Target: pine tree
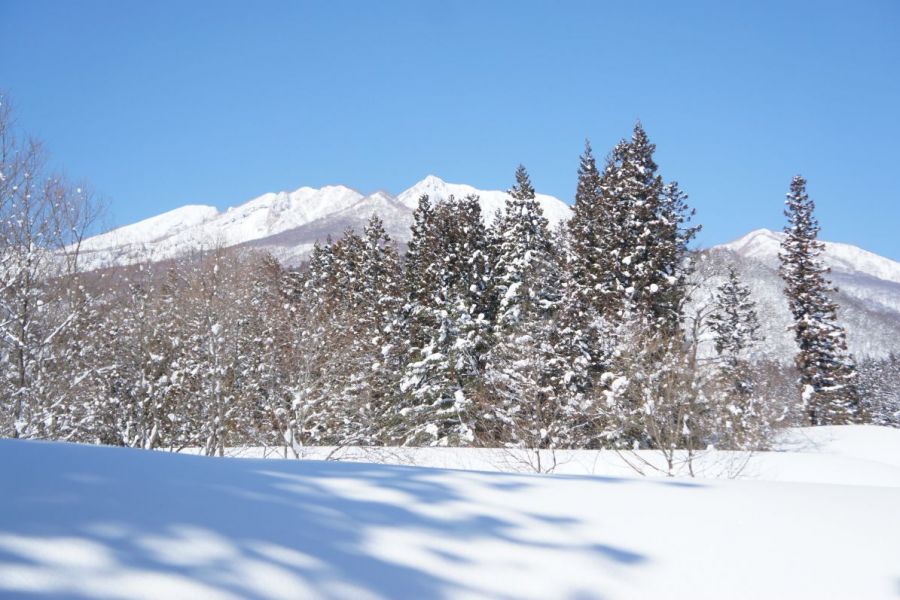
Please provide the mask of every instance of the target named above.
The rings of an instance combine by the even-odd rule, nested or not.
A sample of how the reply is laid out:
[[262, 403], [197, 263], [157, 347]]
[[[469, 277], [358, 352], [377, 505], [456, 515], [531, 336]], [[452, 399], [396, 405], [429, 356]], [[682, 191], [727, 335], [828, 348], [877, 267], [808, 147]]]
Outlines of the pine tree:
[[836, 290], [825, 277], [828, 272], [819, 258], [824, 246], [817, 238], [820, 227], [814, 215], [814, 202], [806, 192], [806, 180], [800, 176], [794, 176], [786, 202], [785, 216], [788, 220], [782, 245], [780, 273], [785, 283], [785, 292], [794, 321], [793, 329], [798, 348], [795, 362], [800, 374], [803, 406], [812, 425], [839, 424], [853, 422], [859, 418], [859, 398], [855, 378], [855, 366], [848, 353], [844, 330], [837, 322], [837, 305], [828, 295]]
[[328, 350], [322, 375], [330, 380], [323, 385], [318, 415], [324, 420], [322, 426], [327, 433], [326, 443], [336, 445], [350, 444], [368, 437], [372, 408], [365, 372], [370, 366], [369, 341], [364, 337], [370, 331], [367, 312], [372, 309], [362, 275], [363, 262], [366, 251], [366, 241], [349, 227], [331, 247], [331, 273], [327, 275], [324, 293], [326, 305], [322, 326], [327, 330]]
[[363, 237], [365, 244], [360, 267], [362, 314], [356, 317], [362, 327], [358, 334], [364, 342], [364, 371], [360, 374], [368, 399], [366, 414], [362, 415], [368, 422], [368, 427], [363, 427], [365, 444], [374, 444], [380, 434], [380, 427], [391, 404], [397, 400], [404, 359], [402, 313], [405, 290], [398, 253], [391, 239], [384, 230], [382, 221], [376, 216], [372, 216], [365, 229]]
[[688, 272], [686, 262], [688, 245], [700, 228], [687, 226], [694, 213], [687, 207], [686, 198], [675, 183], [665, 184], [657, 172], [658, 168], [653, 157], [655, 150], [641, 124], [637, 123], [630, 141], [621, 141], [613, 151], [603, 177], [604, 206], [610, 225], [606, 235], [615, 240], [615, 245], [609, 252], [612, 258], [611, 271], [611, 292], [618, 298], [611, 306], [627, 312], [635, 312], [654, 327], [665, 327], [670, 333], [677, 329], [685, 291], [684, 280]]
[[863, 362], [859, 365], [859, 380], [860, 395], [863, 400], [867, 421], [877, 425], [896, 427], [900, 428], [900, 355], [893, 354], [881, 359], [870, 359]]
[[605, 272], [608, 261], [607, 246], [610, 242], [605, 236], [606, 218], [603, 209], [603, 193], [601, 176], [597, 168], [590, 144], [586, 141], [585, 150], [580, 159], [575, 200], [572, 211], [572, 216], [567, 223], [569, 244], [568, 251], [569, 257], [568, 266], [577, 294], [581, 296], [585, 305], [600, 308], [603, 303], [601, 297]]
[[301, 438], [297, 431], [292, 411], [292, 405], [297, 387], [298, 373], [296, 342], [295, 295], [300, 287], [297, 278], [282, 267], [275, 257], [268, 253], [249, 256], [245, 264], [239, 266], [245, 270], [246, 287], [242, 304], [248, 308], [240, 315], [244, 323], [238, 342], [241, 360], [238, 373], [247, 414], [243, 420], [246, 428], [240, 433], [252, 446], [284, 446], [285, 451], [294, 450]]
[[545, 218], [525, 168], [520, 166], [516, 173], [516, 183], [510, 191], [497, 236], [500, 242], [493, 271], [498, 301], [498, 310], [494, 330], [496, 342], [490, 352], [486, 381], [497, 401], [485, 407], [484, 415], [495, 429], [494, 435], [507, 444], [532, 448], [556, 448], [568, 444], [567, 434], [569, 413], [565, 395], [567, 374], [570, 370], [566, 355], [559, 347], [565, 342], [555, 318], [560, 302], [561, 281], [560, 276], [561, 256], [557, 252]]
[[299, 279], [296, 295], [291, 295], [294, 361], [292, 372], [295, 378], [288, 427], [285, 434], [286, 442], [296, 455], [305, 444], [336, 444], [329, 419], [330, 403], [341, 387], [330, 374], [332, 362], [339, 361], [344, 348], [332, 330], [339, 325], [334, 317], [337, 310], [337, 282], [333, 244], [329, 237], [324, 244], [315, 244], [305, 273]]
[[408, 261], [407, 278], [419, 286], [418, 292], [410, 291], [410, 300], [405, 312], [410, 322], [406, 327], [408, 358], [401, 387], [406, 397], [392, 409], [393, 417], [386, 428], [385, 437], [402, 444], [472, 444], [476, 438], [471, 393], [478, 381], [490, 335], [488, 286], [487, 237], [477, 196], [471, 196], [461, 200], [452, 197], [435, 206], [433, 214], [427, 214], [427, 199], [420, 200], [421, 227], [414, 230], [414, 269]]
[[501, 329], [514, 326], [529, 315], [550, 309], [555, 301], [556, 290], [547, 285], [548, 280], [556, 271], [553, 261], [553, 248], [547, 220], [544, 216], [527, 172], [523, 166], [519, 166], [516, 172], [516, 185], [510, 190], [499, 235], [500, 243], [493, 271], [499, 303], [496, 326]]
[[564, 436], [559, 436], [561, 445], [578, 448], [596, 447], [598, 442], [597, 409], [595, 403], [599, 397], [593, 392], [598, 383], [599, 378], [608, 366], [613, 353], [613, 337], [597, 303], [590, 303], [591, 295], [585, 293], [585, 288], [576, 280], [575, 269], [569, 265], [574, 253], [570, 249], [566, 230], [561, 230], [555, 243], [560, 271], [559, 284], [560, 288], [559, 301], [552, 317], [553, 347], [560, 363], [559, 378], [555, 381], [554, 392], [564, 408], [567, 430]]
[[[651, 143], [641, 124], [637, 122], [630, 141], [621, 141], [610, 154], [601, 182], [603, 197], [602, 208], [607, 226], [603, 236], [615, 243], [606, 250], [609, 261], [604, 288], [603, 316], [607, 318], [615, 349], [608, 370], [603, 374], [607, 436], [617, 445], [656, 444], [665, 438], [671, 443], [680, 426], [667, 426], [648, 419], [648, 415], [666, 419], [679, 414], [692, 405], [692, 384], [689, 380], [696, 371], [691, 356], [685, 356], [682, 314], [687, 295], [687, 278], [692, 269], [687, 247], [700, 228], [688, 224], [693, 215], [676, 183], [664, 184], [654, 160], [655, 145]], [[648, 430], [671, 432], [672, 435], [647, 437]], [[667, 408], [659, 403], [663, 396], [672, 404]]]
[[727, 280], [718, 287], [714, 301], [714, 310], [709, 318], [709, 327], [714, 336], [714, 341], [719, 360], [717, 378], [719, 401], [715, 402], [716, 421], [714, 426], [718, 433], [718, 438], [734, 448], [754, 448], [765, 442], [768, 435], [764, 410], [754, 388], [752, 366], [747, 355], [749, 349], [760, 340], [759, 333], [760, 326], [750, 289], [741, 282], [737, 271], [729, 266]]

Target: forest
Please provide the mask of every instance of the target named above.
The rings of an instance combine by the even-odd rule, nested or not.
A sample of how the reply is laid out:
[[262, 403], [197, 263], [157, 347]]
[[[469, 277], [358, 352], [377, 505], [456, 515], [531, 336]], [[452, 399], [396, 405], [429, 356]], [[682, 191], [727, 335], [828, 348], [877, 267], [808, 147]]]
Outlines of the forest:
[[171, 260], [87, 272], [79, 266], [79, 245], [99, 222], [103, 208], [89, 188], [49, 172], [41, 143], [17, 136], [7, 103], [0, 108], [0, 437], [61, 440], [171, 450], [194, 448], [219, 456], [230, 446], [280, 446], [295, 453], [304, 446], [436, 445], [550, 449], [615, 448], [757, 450], [767, 448], [776, 429], [789, 426], [865, 423], [900, 426], [900, 358], [857, 359], [849, 355], [826, 273], [819, 260], [818, 224], [802, 176], [790, 181], [781, 269], [798, 349], [792, 365], [751, 359], [753, 347], [765, 343], [748, 286], [732, 268], [711, 300], [693, 298], [702, 251], [691, 244], [699, 228], [687, 197], [675, 181], [664, 181], [654, 160], [655, 147], [640, 123], [598, 163], [588, 143], [577, 167], [577, 190], [570, 220], [552, 230], [542, 214], [527, 170], [519, 166], [503, 212], [484, 216], [476, 196], [439, 201], [420, 197], [409, 242], [404, 249], [390, 239], [376, 215], [363, 230], [317, 244], [308, 263], [289, 270], [265, 252], [215, 246]]

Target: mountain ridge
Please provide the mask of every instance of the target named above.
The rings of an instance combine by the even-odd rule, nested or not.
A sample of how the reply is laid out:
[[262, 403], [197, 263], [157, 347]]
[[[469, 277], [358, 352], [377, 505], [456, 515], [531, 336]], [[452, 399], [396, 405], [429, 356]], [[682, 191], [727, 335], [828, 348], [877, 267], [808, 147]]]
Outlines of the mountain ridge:
[[[366, 195], [345, 186], [302, 187], [293, 191], [267, 193], [224, 211], [205, 205], [187, 205], [85, 240], [81, 249], [86, 270], [172, 259], [194, 251], [209, 249], [217, 245], [265, 250], [287, 266], [299, 266], [309, 255], [316, 243], [339, 238], [348, 227], [360, 233], [374, 213], [382, 219], [386, 232], [401, 246], [408, 242], [413, 212], [422, 193], [439, 202], [453, 196], [479, 195], [484, 220], [489, 223], [506, 202], [506, 191], [480, 190], [469, 185], [449, 183], [431, 174], [396, 196], [382, 190]], [[839, 320], [846, 326], [851, 350], [858, 355], [879, 356], [900, 351], [900, 263], [852, 245], [825, 241], [822, 259], [838, 289], [833, 294], [840, 307]], [[759, 351], [762, 357], [784, 360], [795, 352], [790, 326], [790, 317], [778, 272], [778, 256], [784, 233], [758, 228], [733, 241], [702, 250], [696, 276], [700, 284], [695, 303], [710, 302], [728, 267], [735, 266], [750, 286], [763, 324], [766, 343]], [[537, 194], [537, 199], [553, 227], [571, 216], [571, 207], [553, 196]]]
[[[505, 191], [478, 189], [466, 184], [449, 183], [434, 175], [429, 175], [395, 196], [382, 189], [366, 195], [343, 185], [332, 185], [315, 188], [304, 186], [293, 191], [269, 192], [222, 211], [208, 205], [187, 205], [84, 240], [81, 247], [86, 269], [94, 269], [175, 258], [180, 254], [216, 245], [266, 248], [287, 264], [296, 264], [306, 257], [316, 239], [323, 242], [326, 236], [313, 239], [313, 232], [321, 233], [330, 226], [336, 230], [324, 232], [335, 237], [348, 227], [359, 230], [373, 213], [385, 213], [385, 227], [400, 243], [405, 242], [413, 212], [422, 194], [427, 194], [435, 201], [442, 201], [451, 196], [462, 197], [472, 194], [479, 195], [485, 220], [490, 223], [497, 211], [503, 208], [507, 195]], [[570, 207], [556, 197], [537, 193], [536, 198], [553, 226], [569, 217]]]

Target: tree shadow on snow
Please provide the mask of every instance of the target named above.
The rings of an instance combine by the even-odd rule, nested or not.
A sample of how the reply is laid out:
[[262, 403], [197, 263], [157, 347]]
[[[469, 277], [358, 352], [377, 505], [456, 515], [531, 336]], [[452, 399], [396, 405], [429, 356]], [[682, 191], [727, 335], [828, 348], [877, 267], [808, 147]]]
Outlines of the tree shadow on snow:
[[[561, 528], [578, 527], [579, 519], [521, 511], [509, 519], [483, 513], [457, 489], [427, 469], [350, 463], [218, 459], [86, 446], [0, 441], [4, 487], [0, 495], [0, 596], [49, 597], [338, 598], [439, 598], [467, 593], [484, 594], [484, 590], [445, 573], [444, 567], [471, 565], [472, 559], [463, 552], [436, 543], [434, 547], [410, 546], [429, 556], [383, 558], [395, 545], [402, 550], [404, 535], [473, 547], [481, 542], [502, 543], [564, 553], [577, 551], [597, 558], [601, 569], [629, 569], [648, 562], [647, 557], [626, 549], [605, 545], [536, 541], [523, 536], [522, 523], [537, 522]], [[502, 489], [516, 490], [528, 479], [494, 473], [491, 478]], [[469, 512], [463, 515], [451, 508], [465, 502]], [[490, 485], [476, 477], [471, 485]]]

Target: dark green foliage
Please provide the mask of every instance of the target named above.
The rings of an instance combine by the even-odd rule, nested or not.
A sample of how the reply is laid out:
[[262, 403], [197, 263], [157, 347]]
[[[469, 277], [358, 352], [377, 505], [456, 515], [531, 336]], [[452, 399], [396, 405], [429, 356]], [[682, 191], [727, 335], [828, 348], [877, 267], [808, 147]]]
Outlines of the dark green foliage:
[[847, 351], [845, 332], [837, 322], [837, 306], [828, 295], [835, 290], [826, 278], [828, 269], [823, 266], [819, 257], [824, 247], [817, 239], [820, 228], [814, 214], [815, 203], [806, 192], [806, 179], [796, 175], [792, 181], [786, 203], [785, 215], [788, 219], [782, 248], [780, 273], [785, 283], [785, 292], [794, 321], [793, 329], [798, 348], [796, 364], [800, 373], [801, 395], [810, 423], [814, 425], [840, 424], [854, 422], [859, 418], [859, 399], [855, 366]]

